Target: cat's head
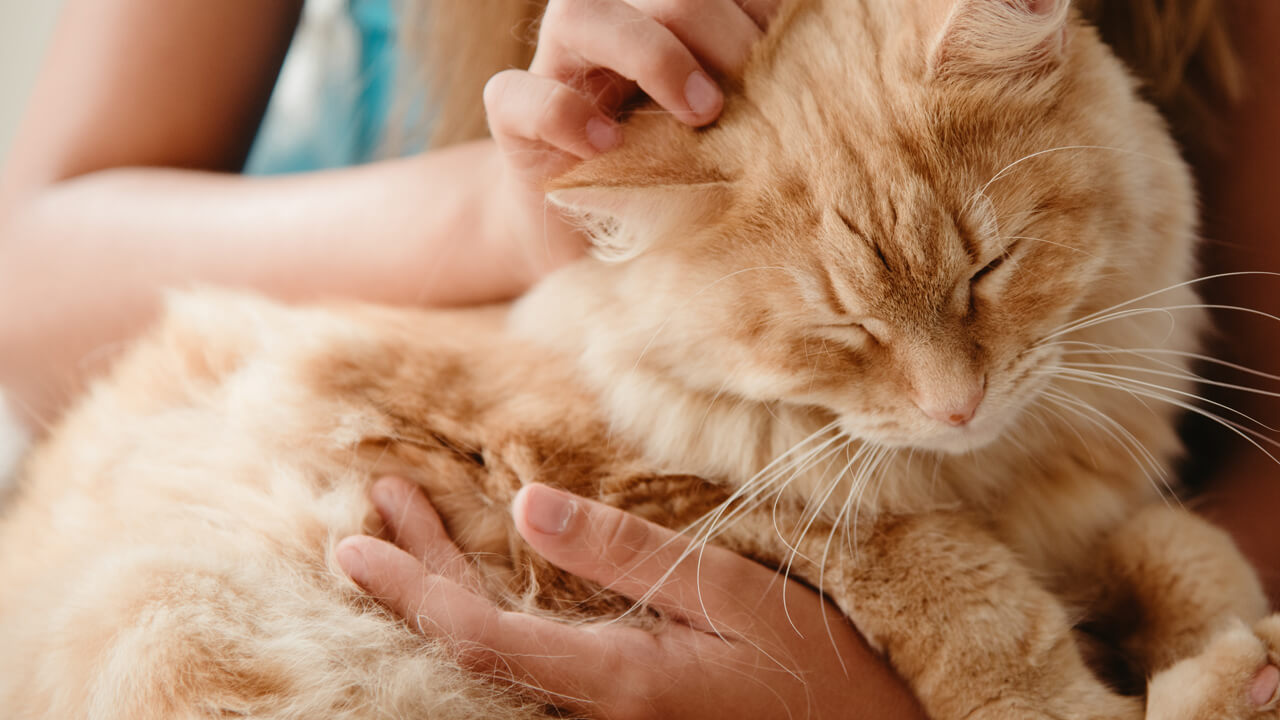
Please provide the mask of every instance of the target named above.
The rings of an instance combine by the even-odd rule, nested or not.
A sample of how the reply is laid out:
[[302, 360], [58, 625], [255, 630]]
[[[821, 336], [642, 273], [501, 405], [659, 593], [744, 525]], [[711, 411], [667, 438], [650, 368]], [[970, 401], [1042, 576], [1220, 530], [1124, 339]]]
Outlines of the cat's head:
[[588, 221], [607, 260], [593, 269], [599, 280], [588, 321], [598, 326], [590, 340], [615, 363], [664, 375], [693, 390], [719, 396], [824, 407], [853, 435], [889, 445], [956, 451], [979, 447], [1000, 435], [1034, 396], [1057, 347], [1042, 342], [1071, 319], [1183, 278], [1188, 271], [1194, 206], [1189, 179], [1157, 115], [1136, 97], [1132, 79], [1063, 0], [799, 0], [785, 5], [714, 126], [696, 132], [659, 113], [639, 112], [628, 123], [623, 147], [580, 166], [552, 184], [552, 200]]

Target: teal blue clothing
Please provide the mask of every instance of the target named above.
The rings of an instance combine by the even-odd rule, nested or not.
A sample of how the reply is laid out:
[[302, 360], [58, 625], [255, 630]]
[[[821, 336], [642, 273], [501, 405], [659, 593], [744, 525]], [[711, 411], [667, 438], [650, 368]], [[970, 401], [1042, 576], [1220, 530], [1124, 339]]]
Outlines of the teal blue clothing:
[[[346, 0], [346, 10], [354, 30], [355, 52], [353, 57], [337, 57], [325, 47], [311, 47], [311, 56], [297, 58], [296, 41], [282, 72], [281, 83], [288, 82], [287, 74], [295, 70], [289, 63], [311, 63], [307, 77], [319, 77], [305, 87], [309, 92], [303, 105], [294, 96], [285, 101], [279, 87], [273, 96], [245, 169], [250, 174], [277, 174], [310, 171], [358, 164], [375, 159], [386, 124], [394, 86], [397, 60], [396, 21], [391, 0]], [[291, 101], [298, 107], [285, 107]]]
[[378, 145], [385, 127], [393, 91], [397, 56], [397, 47], [393, 12], [389, 0], [350, 0], [352, 16], [361, 32], [361, 44], [359, 75], [362, 81], [357, 107], [362, 109], [356, 148], [362, 160], [370, 160]]

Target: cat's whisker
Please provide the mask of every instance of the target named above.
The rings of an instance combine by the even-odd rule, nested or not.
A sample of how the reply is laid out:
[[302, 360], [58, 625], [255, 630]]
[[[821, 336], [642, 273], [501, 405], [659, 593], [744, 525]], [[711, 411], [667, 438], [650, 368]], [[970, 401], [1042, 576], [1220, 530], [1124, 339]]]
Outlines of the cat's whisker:
[[[827, 562], [829, 556], [832, 543], [837, 533], [844, 529], [846, 540], [848, 536], [848, 529], [847, 520], [851, 511], [856, 514], [862, 491], [857, 481], [849, 483], [849, 488], [841, 507], [833, 522], [824, 546], [819, 567], [818, 591], [825, 591], [825, 582]], [[823, 618], [824, 629], [841, 665], [842, 670], [847, 674], [848, 670], [838, 650], [838, 646], [828, 618], [824, 613]], [[855, 563], [856, 561], [856, 539], [855, 541]], [[823, 602], [827, 602], [824, 597]]]
[[[793, 531], [790, 540], [778, 525], [774, 515], [774, 528], [780, 540], [790, 552], [788, 561], [786, 562], [784, 575], [789, 575], [792, 560], [800, 553], [799, 542], [806, 534], [819, 515], [842, 478], [848, 473], [849, 468], [866, 454], [872, 446], [864, 444], [859, 446], [851, 457], [847, 456], [848, 460], [839, 472], [835, 475], [825, 493], [823, 492], [831, 465], [829, 457], [827, 469], [815, 484], [812, 491], [804, 503], [800, 515], [796, 522], [796, 527], [801, 529]], [[819, 493], [823, 494], [821, 500], [814, 501]], [[843, 449], [847, 451], [847, 445]]]
[[[781, 595], [784, 616], [793, 630], [798, 635], [802, 635], [790, 612], [786, 581], [790, 579], [794, 559], [801, 554], [799, 542], [805, 531], [798, 532], [793, 536], [794, 540], [790, 540], [778, 530], [775, 522], [775, 529], [781, 542], [789, 549], [787, 560], [779, 566], [776, 576], [783, 581], [783, 591]], [[807, 500], [797, 525], [805, 524], [805, 518], [813, 504], [814, 496], [823, 490], [826, 478], [825, 472], [822, 480], [814, 486], [814, 491]], [[831, 482], [821, 502], [825, 504], [838, 485], [842, 473], [837, 473], [835, 477]], [[816, 519], [818, 513], [814, 512], [812, 519]], [[861, 447], [855, 457], [861, 452]], [[849, 460], [850, 465], [855, 460]], [[808, 524], [813, 524], [811, 519]]]
[[707, 405], [697, 426], [696, 432], [701, 433], [704, 428], [716, 403], [724, 393], [733, 379], [737, 376], [738, 372], [746, 363], [745, 360], [734, 367], [726, 376]]
[[1051, 332], [1054, 336], [1062, 334], [1064, 330], [1076, 324], [1090, 320], [1136, 304], [1150, 298], [1179, 289], [1211, 281], [1230, 278], [1259, 276], [1264, 277], [1280, 277], [1280, 273], [1267, 271], [1237, 271], [1203, 276], [1173, 284], [1121, 302], [1076, 319], [1056, 328]]
[[[785, 476], [789, 479], [782, 482], [784, 488], [791, 480], [808, 468], [838, 452], [843, 446], [832, 448], [832, 444], [844, 439], [846, 444], [850, 441], [841, 434], [836, 434], [821, 445], [811, 450], [803, 456], [791, 459], [776, 468], [767, 468], [756, 475], [753, 479], [736, 490], [728, 499], [697, 522], [707, 522], [707, 527], [700, 531], [698, 541], [703, 542], [707, 541], [717, 532], [718, 524], [726, 524], [756, 506], [760, 497]], [[774, 461], [785, 458], [789, 451]], [[724, 516], [725, 511], [730, 511], [728, 516]], [[709, 534], [706, 538], [700, 537], [704, 534]]]
[[983, 197], [991, 185], [1003, 178], [1014, 168], [1028, 161], [1048, 154], [1066, 151], [1089, 150], [1098, 150], [1116, 152], [1146, 159], [1175, 167], [1180, 167], [1177, 163], [1141, 152], [1118, 147], [1097, 145], [1068, 145], [1049, 148], [1028, 154], [1008, 164], [998, 172], [975, 194]]
[[1195, 394], [1119, 376], [1108, 376], [1098, 373], [1096, 378], [1077, 371], [1074, 376], [1067, 374], [1062, 375], [1063, 379], [1101, 387], [1122, 390], [1134, 396], [1158, 400], [1194, 412], [1280, 449], [1280, 442], [1242, 423], [1225, 418], [1201, 407], [1169, 395], [1160, 395], [1161, 392], [1175, 393], [1192, 399], [1222, 407], [1268, 430], [1272, 429], [1254, 418], [1223, 404], [1214, 402]]
[[[777, 701], [776, 707], [782, 707], [786, 713], [786, 720], [796, 720], [787, 698], [767, 678], [758, 676], [759, 666], [753, 666], [745, 668], [730, 660], [719, 661], [705, 658], [711, 654], [705, 654], [699, 658], [699, 664], [734, 672], [743, 680], [752, 684], [774, 696]], [[795, 667], [797, 663], [793, 657], [790, 664], [784, 663], [782, 659], [774, 656], [765, 646], [746, 637], [736, 637], [736, 641], [751, 646], [773, 665], [789, 676], [807, 690], [808, 686], [800, 671]]]
[[[789, 578], [795, 559], [802, 554], [799, 546], [803, 539], [810, 531], [837, 488], [841, 485], [841, 481], [846, 478], [851, 467], [866, 455], [875, 456], [880, 448], [869, 444], [863, 444], [831, 480], [822, 498], [815, 503], [813, 499], [822, 489], [822, 482], [815, 485], [815, 490], [806, 503], [797, 524], [801, 528], [793, 534], [793, 540], [789, 541], [783, 536], [779, 536], [783, 543], [791, 549], [786, 561], [783, 565], [782, 574], [784, 578]], [[868, 464], [864, 461], [859, 467], [859, 471], [850, 484], [856, 487], [859, 478]], [[791, 621], [784, 591], [783, 596], [784, 615]], [[819, 569], [819, 589], [821, 589], [823, 574], [825, 569], [821, 563]], [[825, 550], [822, 562], [825, 565]], [[792, 626], [799, 632], [793, 621]]]
[[[825, 570], [825, 564], [829, 549], [831, 538], [843, 522], [847, 523], [850, 512], [856, 513], [858, 500], [865, 485], [869, 470], [873, 469], [883, 450], [882, 446], [868, 445], [863, 445], [870, 448], [868, 456], [859, 466], [853, 477], [848, 481], [849, 489], [839, 511], [832, 522], [832, 531], [825, 546], [820, 569], [820, 579]], [[850, 459], [841, 472], [841, 478], [847, 476], [850, 468], [859, 458], [861, 452]]]
[[1223, 409], [1259, 426], [1264, 429], [1273, 432], [1278, 431], [1261, 421], [1226, 404], [1206, 398], [1198, 394], [1138, 379], [1112, 373], [1106, 373], [1082, 369], [1074, 367], [1063, 367], [1058, 371], [1063, 377], [1072, 378], [1095, 378], [1101, 381], [1110, 381], [1119, 384], [1144, 388], [1157, 392], [1166, 392], [1206, 403]]
[[1190, 309], [1190, 307], [1174, 307], [1131, 308], [1081, 322], [1075, 325], [1070, 325], [1063, 329], [1047, 334], [1042, 340], [1051, 339], [1104, 324], [1139, 316], [1154, 314], [1163, 314], [1167, 316], [1170, 322], [1170, 328], [1176, 326], [1176, 319], [1172, 311], [1179, 309]]
[[[1059, 396], [1058, 404], [1085, 420], [1090, 422], [1094, 427], [1103, 431], [1122, 447], [1139, 466], [1153, 488], [1166, 504], [1171, 506], [1175, 503], [1181, 507], [1181, 501], [1168, 478], [1164, 469], [1142, 443], [1130, 432], [1113, 419], [1100, 410], [1085, 402]], [[1064, 403], [1070, 403], [1088, 410], [1122, 433], [1127, 442], [1121, 440], [1114, 431], [1101, 424], [1098, 420], [1073, 409]], [[1143, 455], [1155, 474], [1155, 479], [1147, 471], [1133, 454], [1130, 445], [1137, 448]], [[1096, 467], [1097, 461], [1090, 448], [1091, 459]]]
[[[875, 460], [873, 465], [867, 472], [855, 499], [851, 536], [853, 540], [853, 550], [855, 563], [860, 562], [860, 557], [858, 545], [858, 528], [861, 510], [863, 506], [862, 498], [876, 471], [884, 460], [894, 453], [894, 449], [885, 447]], [[878, 500], [878, 490], [873, 498]]]
[[[1045, 344], [1045, 346], [1086, 346], [1093, 349], [1064, 350], [1060, 353], [1064, 356], [1101, 354], [1118, 355], [1124, 354], [1135, 355], [1172, 368], [1181, 369], [1181, 365], [1153, 357], [1157, 355], [1168, 355], [1211, 364], [1269, 380], [1280, 381], [1280, 375], [1272, 374], [1203, 354], [1168, 348], [1124, 348], [1116, 346], [1101, 345], [1075, 340], [1064, 340]], [[1197, 373], [1196, 378], [1205, 379]]]
[[[783, 495], [779, 492], [774, 498], [774, 502], [771, 512], [771, 523], [775, 534], [781, 543], [794, 554], [799, 552], [799, 548], [789, 542], [784, 531], [778, 522], [778, 504], [782, 499]], [[866, 450], [867, 445], [860, 445], [851, 458], [848, 453], [849, 447], [853, 444], [853, 440], [849, 439], [833, 453], [825, 458], [828, 463], [838, 452], [843, 452], [847, 461], [845, 468], [837, 475], [837, 479], [846, 472], [848, 467], [854, 463]], [[810, 508], [815, 507], [810, 496], [803, 509], [797, 525], [803, 522]], [[779, 575], [785, 577], [789, 571], [789, 566], [785, 568], [779, 568]], [[815, 487], [815, 492], [822, 487], [820, 481]], [[786, 482], [788, 486], [794, 480], [794, 476]], [[784, 610], [785, 608], [785, 595], [784, 597]]]
[[1065, 378], [1078, 382], [1113, 389], [1121, 389], [1134, 395], [1161, 401], [1209, 419], [1225, 427], [1248, 442], [1280, 466], [1280, 461], [1260, 443], [1265, 443], [1275, 448], [1280, 448], [1280, 442], [1242, 424], [1222, 417], [1194, 404], [1142, 389], [1130, 387], [1120, 387], [1121, 383], [1092, 379], [1085, 377]]
[[[1190, 371], [1183, 371], [1179, 372], [1118, 363], [1066, 362], [1062, 362], [1061, 367], [1076, 369], [1125, 370], [1176, 379], [1188, 380], [1200, 384], [1234, 390], [1247, 393], [1271, 397], [1280, 397], [1280, 392], [1270, 391], [1258, 388], [1209, 379]], [[1270, 430], [1276, 430], [1259, 422], [1260, 425]], [[1226, 409], [1238, 413], [1235, 409], [1222, 405]]]
[[[563, 705], [570, 704], [586, 707], [596, 704], [595, 699], [573, 695], [549, 689], [529, 680], [524, 679], [511, 662], [521, 655], [517, 653], [509, 652], [502, 655], [491, 654], [493, 658], [501, 664], [501, 669], [496, 668], [488, 672], [496, 687], [508, 687], [512, 692], [517, 688], [522, 688], [527, 692], [554, 700]], [[478, 644], [461, 641], [456, 641], [460, 649], [472, 647], [479, 652], [484, 652], [485, 648]], [[571, 656], [545, 654], [539, 653], [537, 657], [563, 658], [567, 659]], [[418, 617], [419, 624], [422, 618]]]
[[1008, 434], [1007, 439], [1010, 443], [1024, 454], [1031, 463], [1037, 466], [1041, 466], [1039, 460], [1027, 445], [1014, 434]]
[[[1082, 249], [1043, 238], [1015, 235], [1009, 236], [1001, 236], [998, 240], [1023, 240], [1035, 242], [1039, 242], [1045, 244], [1060, 247], [1064, 249], [1079, 253], [1083, 255], [1097, 259], [1097, 256]], [[1010, 244], [1004, 248], [1006, 251], [1012, 244]]]
[[[879, 496], [888, 473], [880, 473], [876, 481], [876, 486], [872, 496], [871, 504], [874, 508], [878, 506]], [[857, 534], [857, 510], [862, 506], [860, 493], [856, 501], [853, 534], [853, 549], [856, 561], [858, 549], [857, 544], [858, 539]], [[885, 460], [889, 460], [896, 456], [900, 449], [893, 448], [886, 448]]]
[[[1092, 465], [1096, 468], [1099, 464], [1097, 458], [1093, 453], [1092, 447], [1077, 427], [1054, 408], [1047, 404], [1043, 404], [1039, 403], [1039, 399], [1048, 399], [1043, 397], [1038, 399], [1033, 408], [1041, 409], [1050, 414], [1060, 422], [1062, 426], [1068, 428], [1076, 437], [1089, 454], [1089, 458]], [[1052, 428], [1047, 426], [1046, 429], [1051, 435], [1053, 431]]]
[[[856, 472], [849, 482], [850, 490], [840, 511], [833, 521], [833, 527], [822, 557], [822, 569], [825, 573], [825, 563], [832, 537], [842, 524], [847, 528], [850, 516], [852, 516], [855, 536], [859, 513], [862, 507], [861, 499], [866, 489], [885, 457], [893, 453], [892, 449], [882, 446], [872, 446], [869, 456], [860, 464]], [[856, 563], [857, 546], [856, 541], [853, 549]], [[841, 472], [847, 474], [849, 465]]]
[[789, 474], [793, 476], [810, 464], [839, 451], [841, 446], [830, 447], [842, 440], [847, 444], [847, 437], [837, 432], [799, 458], [793, 456], [806, 446], [838, 428], [838, 421], [832, 421], [781, 453], [750, 480], [740, 485], [715, 508], [677, 533], [654, 552], [660, 551], [678, 539], [693, 534], [689, 544], [650, 590], [635, 600], [632, 608], [610, 622], [619, 620], [647, 604], [671, 576], [679, 565], [695, 553], [699, 553], [698, 572], [701, 567], [701, 555], [708, 543], [727, 525], [759, 504], [760, 499]]
[[[1062, 407], [1092, 424], [1107, 435], [1128, 454], [1155, 490], [1163, 495], [1169, 487], [1163, 468], [1151, 452], [1129, 430], [1105, 413], [1087, 402], [1065, 395], [1046, 390], [1042, 394]], [[1092, 415], [1087, 415], [1082, 411], [1088, 411]]]
[[[795, 464], [789, 469], [779, 471], [774, 481], [781, 480], [781, 484], [772, 494], [774, 501], [771, 518], [775, 530], [781, 539], [781, 533], [777, 525], [777, 504], [781, 499], [785, 491], [795, 480], [808, 471], [812, 467], [823, 462], [829, 463], [834, 456], [846, 450], [853, 441], [846, 437], [840, 445], [826, 449], [821, 455], [808, 458], [803, 463]], [[741, 507], [736, 509], [732, 519], [754, 508], [758, 503], [748, 507]]]

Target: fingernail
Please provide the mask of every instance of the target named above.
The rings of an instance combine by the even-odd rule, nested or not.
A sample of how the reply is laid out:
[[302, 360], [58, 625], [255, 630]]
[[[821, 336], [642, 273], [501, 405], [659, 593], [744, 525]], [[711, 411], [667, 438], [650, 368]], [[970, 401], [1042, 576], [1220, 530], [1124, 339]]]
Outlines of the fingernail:
[[542, 486], [531, 486], [526, 490], [525, 513], [529, 524], [540, 533], [552, 535], [562, 534], [568, 527], [577, 507], [567, 494]]
[[368, 575], [366, 562], [362, 552], [355, 541], [350, 537], [342, 541], [337, 548], [335, 553], [339, 564], [348, 575], [358, 584], [365, 585]]
[[723, 103], [723, 95], [713, 81], [703, 72], [699, 70], [692, 73], [687, 79], [684, 90], [686, 101], [693, 112], [698, 115], [704, 117], [716, 114], [719, 110]]
[[598, 150], [604, 152], [612, 149], [619, 145], [622, 139], [621, 132], [616, 124], [599, 117], [592, 117], [587, 121], [586, 132], [589, 142]]

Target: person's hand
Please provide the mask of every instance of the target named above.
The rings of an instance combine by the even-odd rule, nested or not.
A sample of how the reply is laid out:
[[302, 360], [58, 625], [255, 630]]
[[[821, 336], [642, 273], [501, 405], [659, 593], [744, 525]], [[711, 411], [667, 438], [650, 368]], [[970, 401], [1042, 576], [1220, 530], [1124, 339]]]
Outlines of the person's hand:
[[543, 690], [549, 702], [595, 718], [875, 718], [923, 717], [907, 690], [862, 641], [839, 612], [806, 587], [781, 579], [774, 571], [712, 545], [676, 564], [689, 543], [684, 537], [619, 510], [537, 484], [525, 487], [512, 506], [517, 529], [535, 550], [560, 567], [633, 599], [648, 595], [650, 604], [674, 620], [653, 632], [617, 624], [562, 624], [545, 618], [503, 610], [471, 590], [477, 583], [424, 495], [406, 481], [388, 478], [376, 483], [372, 497], [396, 544], [362, 536], [344, 539], [336, 551], [339, 562], [352, 578], [425, 635], [453, 645], [465, 665], [487, 675]]
[[492, 77], [483, 94], [491, 132], [499, 147], [504, 165], [491, 220], [504, 224], [499, 234], [512, 239], [526, 285], [557, 265], [579, 256], [585, 247], [583, 238], [545, 202], [543, 184], [580, 161], [617, 147], [623, 139], [616, 118], [620, 106], [641, 91], [684, 123], [698, 127], [714, 121], [720, 114], [724, 98], [712, 75], [735, 76], [742, 68], [779, 0], [550, 0], [541, 24], [536, 52], [528, 71], [507, 70]]

